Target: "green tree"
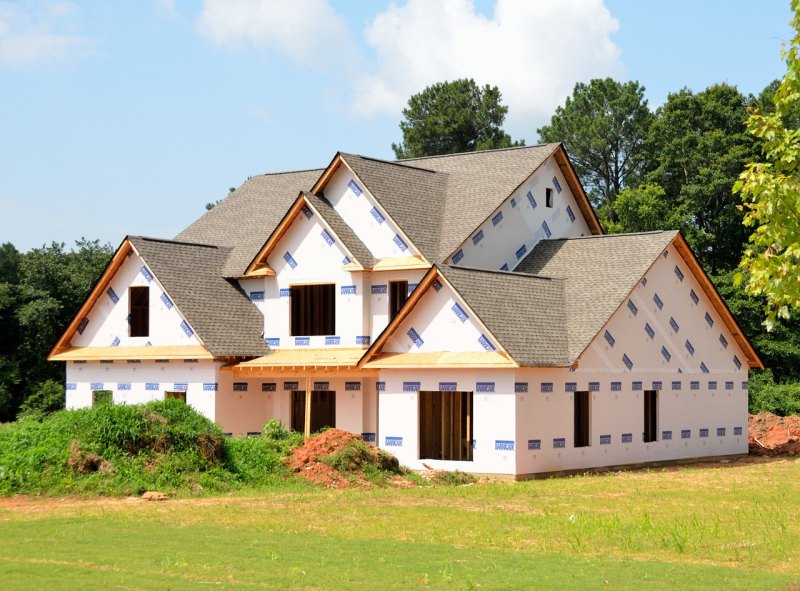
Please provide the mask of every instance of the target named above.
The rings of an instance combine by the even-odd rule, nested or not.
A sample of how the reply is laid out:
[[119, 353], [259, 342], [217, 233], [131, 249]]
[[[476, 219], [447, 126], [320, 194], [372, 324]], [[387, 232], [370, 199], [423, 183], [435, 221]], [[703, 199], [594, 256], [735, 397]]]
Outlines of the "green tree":
[[399, 123], [404, 140], [399, 144], [391, 144], [397, 159], [476, 151], [524, 145], [524, 142], [514, 142], [502, 128], [508, 108], [501, 104], [501, 93], [496, 86], [478, 86], [473, 79], [459, 79], [435, 84], [410, 97], [407, 107], [402, 110], [404, 120]]
[[612, 206], [616, 221], [606, 220], [606, 230], [611, 233], [624, 232], [638, 232], [660, 230], [680, 229], [685, 231], [688, 227], [688, 218], [683, 207], [675, 207], [667, 198], [663, 188], [655, 184], [643, 184], [633, 188], [625, 188], [619, 193]]
[[648, 176], [648, 181], [660, 185], [673, 208], [683, 208], [690, 221], [687, 231], [687, 239], [704, 266], [712, 272], [734, 268], [740, 259], [746, 236], [741, 224], [742, 214], [737, 207], [738, 200], [733, 193], [733, 186], [744, 165], [758, 154], [759, 144], [746, 130], [748, 100], [735, 87], [718, 83], [696, 94], [687, 89], [669, 95], [665, 104], [658, 109], [650, 130], [649, 139], [656, 166]]
[[751, 294], [766, 296], [767, 330], [774, 328], [778, 318], [788, 318], [791, 312], [800, 306], [800, 189], [800, 130], [795, 126], [786, 126], [787, 121], [796, 120], [800, 105], [800, 0], [792, 0], [794, 36], [789, 47], [782, 53], [787, 65], [787, 71], [773, 97], [775, 109], [771, 114], [755, 109], [746, 123], [750, 133], [764, 142], [764, 162], [753, 161], [747, 165], [735, 187], [743, 201], [744, 225], [753, 230], [740, 264], [741, 272], [737, 277], [737, 282], [747, 276], [746, 291]]
[[549, 124], [537, 130], [541, 142], [563, 142], [569, 154], [578, 175], [595, 207], [601, 209], [600, 215], [613, 219], [615, 214], [610, 209], [616, 197], [623, 188], [636, 186], [644, 173], [648, 162], [645, 142], [652, 117], [644, 95], [644, 88], [634, 81], [624, 83], [607, 78], [576, 84], [571, 97], [567, 98], [564, 106], [558, 107]]
[[20, 406], [31, 396], [41, 391], [48, 379], [62, 384], [64, 380], [63, 364], [46, 362], [46, 356], [81, 305], [113, 253], [110, 245], [83, 239], [76, 242], [76, 249], [65, 251], [63, 243], [53, 243], [20, 255], [13, 247], [0, 246], [0, 353], [0, 420], [12, 420]]

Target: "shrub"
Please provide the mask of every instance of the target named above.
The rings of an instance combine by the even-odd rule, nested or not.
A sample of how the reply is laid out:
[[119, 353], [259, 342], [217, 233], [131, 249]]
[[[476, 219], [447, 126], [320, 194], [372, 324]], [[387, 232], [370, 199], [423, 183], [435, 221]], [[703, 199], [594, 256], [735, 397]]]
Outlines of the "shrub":
[[749, 386], [749, 412], [755, 414], [762, 412], [771, 412], [777, 415], [783, 416], [800, 414], [800, 383], [796, 382], [782, 383], [775, 383], [771, 369], [767, 369], [762, 372], [751, 372]]
[[19, 417], [27, 417], [40, 419], [46, 416], [64, 408], [65, 395], [63, 383], [51, 379], [42, 382], [34, 392], [22, 403], [19, 413]]
[[46, 417], [28, 417], [0, 429], [0, 494], [31, 493], [62, 493], [137, 494], [149, 489], [168, 491], [209, 489], [226, 490], [246, 484], [259, 484], [283, 477], [287, 472], [282, 461], [302, 439], [301, 435], [287, 432], [280, 425], [267, 424], [264, 436], [244, 439], [226, 439], [218, 426], [181, 401], [171, 399], [142, 405], [118, 405], [102, 404], [94, 408], [58, 411]]

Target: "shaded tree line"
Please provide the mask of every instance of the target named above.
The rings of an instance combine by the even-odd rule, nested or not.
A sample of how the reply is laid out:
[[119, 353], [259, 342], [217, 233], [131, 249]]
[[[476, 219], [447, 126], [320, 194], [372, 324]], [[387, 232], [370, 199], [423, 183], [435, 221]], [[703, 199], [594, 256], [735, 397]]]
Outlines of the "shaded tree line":
[[68, 252], [63, 243], [54, 243], [21, 254], [11, 243], [0, 244], [0, 422], [11, 421], [21, 412], [53, 411], [64, 406], [64, 391], [65, 371], [63, 363], [47, 362], [46, 357], [58, 338], [80, 307], [113, 254], [111, 245], [82, 239]]

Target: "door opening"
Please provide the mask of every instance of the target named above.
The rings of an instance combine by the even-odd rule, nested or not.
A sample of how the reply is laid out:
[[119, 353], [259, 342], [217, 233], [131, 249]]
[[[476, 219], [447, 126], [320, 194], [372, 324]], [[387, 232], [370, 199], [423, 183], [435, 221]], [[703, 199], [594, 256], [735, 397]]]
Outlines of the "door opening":
[[420, 391], [419, 396], [419, 419], [420, 459], [433, 459], [467, 461], [473, 461], [472, 431], [473, 427], [473, 392], [432, 391]]

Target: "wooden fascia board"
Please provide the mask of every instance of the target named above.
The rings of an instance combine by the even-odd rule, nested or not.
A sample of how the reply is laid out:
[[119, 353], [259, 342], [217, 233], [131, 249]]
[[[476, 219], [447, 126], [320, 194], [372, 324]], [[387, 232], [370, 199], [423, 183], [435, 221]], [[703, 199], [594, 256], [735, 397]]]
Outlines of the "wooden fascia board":
[[578, 206], [586, 222], [593, 234], [598, 235], [604, 234], [602, 227], [580, 182], [572, 166], [563, 144], [560, 144], [554, 154], [555, 159], [571, 190]]
[[365, 363], [371, 360], [376, 354], [380, 352], [385, 343], [410, 313], [413, 308], [434, 281], [440, 274], [435, 266], [432, 266], [421, 280], [417, 287], [395, 316], [381, 333], [375, 341], [367, 350], [358, 363], [358, 368], [363, 368]]
[[462, 304], [467, 307], [477, 321], [483, 331], [494, 339], [500, 346], [502, 350], [497, 352], [507, 357], [514, 367], [520, 367], [519, 363], [515, 360], [492, 331], [488, 328], [474, 309], [466, 301], [461, 293], [446, 278], [443, 273], [439, 273], [439, 276], [459, 299]]
[[125, 261], [130, 253], [135, 251], [127, 236], [122, 242], [94, 285], [89, 295], [68, 326], [49, 353], [47, 359], [51, 361], [53, 356], [66, 350], [70, 347], [70, 343], [82, 319], [87, 316], [96, 302], [103, 293], [113, 277]]
[[751, 369], [764, 369], [764, 365], [757, 353], [739, 326], [734, 316], [695, 256], [682, 234], [678, 233], [673, 242], [676, 249], [686, 263], [688, 268], [699, 284], [701, 288], [743, 352]]
[[426, 264], [426, 266], [430, 266], [433, 264], [429, 262], [421, 251], [405, 232], [400, 224], [398, 224], [380, 202], [380, 199], [369, 189], [368, 184], [361, 179], [342, 156], [341, 161], [347, 168], [353, 176], [365, 190], [369, 190], [370, 195], [374, 201], [380, 213], [394, 225], [401, 236], [408, 245], [413, 247], [418, 254], [413, 256], [419, 256]]
[[331, 162], [310, 190], [311, 193], [316, 195], [320, 193], [324, 188], [340, 166], [343, 160], [340, 152], [337, 152]]
[[266, 261], [267, 257], [271, 252], [275, 245], [284, 235], [288, 230], [296, 216], [307, 202], [304, 196], [301, 192], [270, 236], [246, 269], [244, 275], [245, 278], [253, 276], [252, 274], [263, 266], [267, 266]]

